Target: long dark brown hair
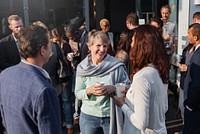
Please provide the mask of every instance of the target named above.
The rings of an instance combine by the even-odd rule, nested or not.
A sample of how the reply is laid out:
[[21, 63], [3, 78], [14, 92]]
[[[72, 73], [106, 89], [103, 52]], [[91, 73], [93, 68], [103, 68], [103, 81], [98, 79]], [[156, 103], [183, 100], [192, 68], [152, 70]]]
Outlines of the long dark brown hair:
[[161, 80], [162, 78], [163, 83], [168, 83], [169, 75], [169, 66], [170, 68], [169, 58], [167, 54], [165, 49], [164, 44], [163, 38], [160, 32], [154, 27], [150, 25], [142, 25], [135, 29], [134, 40], [133, 46], [130, 51], [130, 57], [133, 63], [135, 70], [139, 70], [146, 66], [150, 65], [148, 64], [153, 64], [158, 70], [160, 74]]

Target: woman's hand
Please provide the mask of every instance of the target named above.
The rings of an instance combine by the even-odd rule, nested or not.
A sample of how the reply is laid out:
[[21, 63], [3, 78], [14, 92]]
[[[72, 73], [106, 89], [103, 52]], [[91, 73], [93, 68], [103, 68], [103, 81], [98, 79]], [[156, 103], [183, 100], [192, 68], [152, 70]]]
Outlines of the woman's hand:
[[167, 34], [169, 35], [164, 35], [163, 37], [165, 42], [166, 41], [171, 41], [173, 37], [173, 34]]
[[95, 84], [89, 88], [86, 89], [86, 94], [90, 96], [92, 94], [96, 95], [97, 96], [108, 95], [112, 93], [115, 93], [116, 91], [116, 90], [115, 86], [109, 85], [104, 86]]
[[124, 97], [125, 96], [121, 97], [114, 96], [114, 100], [115, 104], [119, 107], [123, 107], [122, 106], [125, 102]]
[[187, 66], [185, 64], [181, 64], [179, 67], [181, 72], [186, 72], [187, 70]]
[[107, 91], [103, 85], [101, 85], [97, 84], [99, 85], [95, 84], [94, 85], [86, 89], [86, 94], [90, 96], [92, 94], [97, 95], [95, 96], [100, 96], [104, 95], [106, 91]]
[[122, 95], [125, 99], [126, 96], [127, 91], [128, 93], [128, 88], [126, 86], [123, 90], [121, 90]]
[[74, 56], [73, 52], [71, 52], [67, 54], [67, 59], [70, 61], [72, 61]]

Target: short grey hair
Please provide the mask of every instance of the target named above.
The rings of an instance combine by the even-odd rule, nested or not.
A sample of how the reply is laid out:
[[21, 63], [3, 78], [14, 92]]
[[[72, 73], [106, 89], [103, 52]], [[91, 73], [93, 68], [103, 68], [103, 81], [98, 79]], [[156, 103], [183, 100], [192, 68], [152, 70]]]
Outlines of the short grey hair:
[[93, 30], [89, 32], [88, 37], [88, 46], [92, 46], [96, 40], [96, 39], [100, 39], [103, 43], [107, 43], [105, 44], [110, 45], [110, 41], [108, 37], [104, 32], [95, 30]]

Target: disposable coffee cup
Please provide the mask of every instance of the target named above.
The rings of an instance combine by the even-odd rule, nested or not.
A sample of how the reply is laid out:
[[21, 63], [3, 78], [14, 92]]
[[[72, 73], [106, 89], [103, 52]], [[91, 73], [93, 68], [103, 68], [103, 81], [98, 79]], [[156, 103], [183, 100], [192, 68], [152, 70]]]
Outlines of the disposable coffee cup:
[[104, 86], [104, 82], [98, 82], [97, 81], [96, 86]]
[[74, 56], [73, 57], [73, 53], [68, 53], [68, 56], [67, 54], [69, 61], [72, 61]]
[[122, 93], [125, 91], [126, 87], [124, 83], [118, 83], [114, 86], [116, 87], [116, 92], [118, 97], [121, 97], [125, 95], [125, 93]]

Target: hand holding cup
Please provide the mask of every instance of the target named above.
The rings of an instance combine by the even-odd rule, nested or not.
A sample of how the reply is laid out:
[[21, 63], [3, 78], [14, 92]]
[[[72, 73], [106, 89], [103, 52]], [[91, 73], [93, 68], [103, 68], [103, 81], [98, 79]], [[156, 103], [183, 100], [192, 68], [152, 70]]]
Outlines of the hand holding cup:
[[105, 93], [106, 88], [104, 86], [104, 82], [97, 82], [94, 86], [93, 94], [99, 96], [106, 94]]

